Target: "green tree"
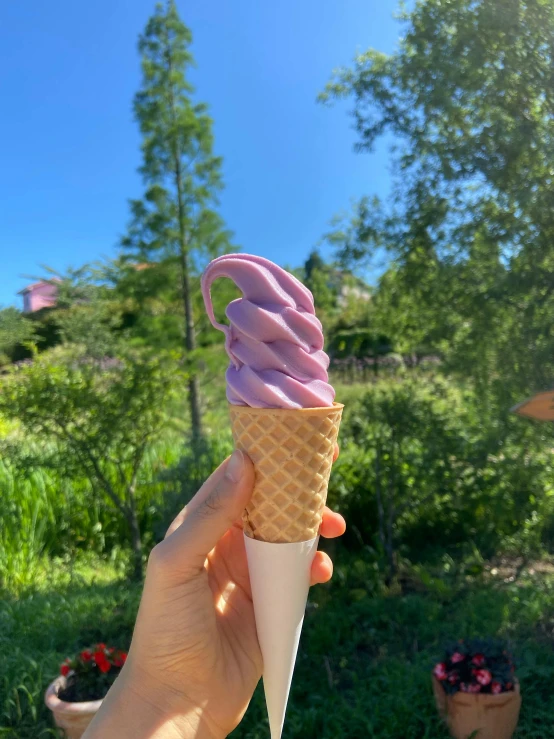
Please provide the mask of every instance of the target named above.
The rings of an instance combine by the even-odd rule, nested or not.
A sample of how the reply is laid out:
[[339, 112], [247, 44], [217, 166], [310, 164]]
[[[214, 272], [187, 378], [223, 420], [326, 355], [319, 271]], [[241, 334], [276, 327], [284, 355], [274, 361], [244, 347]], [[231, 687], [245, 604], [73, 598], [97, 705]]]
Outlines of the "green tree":
[[337, 273], [333, 266], [325, 263], [318, 250], [313, 249], [310, 253], [304, 265], [303, 281], [313, 294], [315, 306], [319, 316], [324, 313], [327, 316], [333, 313], [337, 307], [337, 302], [340, 286]]
[[357, 56], [352, 68], [341, 71], [329, 84], [322, 98], [352, 97], [360, 150], [370, 150], [379, 136], [388, 131], [397, 140], [395, 200], [382, 224], [382, 237], [392, 262], [385, 289], [405, 313], [401, 323], [409, 324], [415, 341], [441, 346], [446, 360], [461, 373], [475, 378], [485, 394], [492, 389], [505, 402], [521, 393], [550, 384], [554, 373], [554, 336], [551, 329], [554, 319], [554, 220], [552, 202], [554, 119], [553, 71], [554, 65], [554, 5], [542, 0], [422, 0], [402, 16], [405, 31], [396, 51], [388, 56], [372, 49]]
[[33, 341], [35, 335], [33, 324], [29, 319], [16, 308], [11, 306], [0, 310], [0, 366], [7, 364], [14, 360], [14, 353], [17, 348]]
[[134, 559], [134, 576], [139, 577], [142, 572], [142, 542], [137, 513], [137, 485], [145, 455], [150, 445], [159, 437], [166, 425], [168, 404], [173, 395], [178, 368], [166, 359], [149, 359], [135, 352], [99, 360], [92, 358], [80, 347], [70, 346], [57, 348], [36, 356], [31, 364], [14, 369], [2, 384], [0, 399], [0, 414], [6, 418], [20, 423], [28, 439], [40, 440], [43, 454], [37, 464], [62, 469], [69, 477], [73, 474], [86, 475], [94, 492], [107, 498], [127, 523]]
[[54, 274], [57, 281], [58, 294], [55, 308], [50, 311], [49, 318], [56, 326], [60, 343], [77, 345], [81, 346], [89, 358], [102, 359], [116, 354], [119, 343], [123, 339], [122, 322], [123, 306], [119, 296], [110, 286], [110, 280], [115, 268], [115, 262], [104, 263], [86, 264], [78, 268], [70, 268], [63, 274], [48, 270]]
[[188, 391], [193, 443], [198, 443], [202, 437], [201, 401], [198, 377], [194, 370], [197, 348], [194, 305], [198, 289], [198, 275], [207, 260], [230, 248], [229, 234], [216, 210], [218, 193], [222, 187], [221, 158], [214, 155], [212, 124], [205, 105], [193, 101], [193, 89], [186, 76], [193, 59], [190, 51], [191, 33], [180, 19], [174, 1], [170, 0], [165, 6], [158, 5], [139, 41], [139, 49], [142, 59], [142, 86], [134, 99], [134, 111], [143, 139], [142, 146], [143, 162], [140, 170], [146, 189], [143, 199], [131, 202], [132, 220], [122, 246], [130, 259], [137, 265], [147, 265], [146, 278], [166, 277], [181, 305], [183, 346], [189, 363]]
[[371, 262], [382, 246], [383, 234], [383, 217], [381, 203], [377, 197], [370, 198], [365, 196], [353, 203], [350, 213], [336, 215], [331, 222], [331, 230], [324, 234], [323, 240], [333, 248], [336, 260], [341, 269], [354, 273], [374, 266]]

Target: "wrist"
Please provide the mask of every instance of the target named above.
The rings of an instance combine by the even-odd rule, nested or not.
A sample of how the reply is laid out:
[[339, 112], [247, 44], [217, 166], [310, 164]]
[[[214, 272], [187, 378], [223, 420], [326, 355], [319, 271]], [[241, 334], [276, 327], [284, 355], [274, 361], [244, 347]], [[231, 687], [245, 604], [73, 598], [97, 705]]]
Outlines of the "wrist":
[[197, 704], [187, 698], [184, 692], [179, 694], [160, 686], [152, 687], [147, 680], [140, 679], [126, 666], [108, 693], [97, 715], [82, 739], [224, 739], [228, 735], [212, 723], [202, 705]]

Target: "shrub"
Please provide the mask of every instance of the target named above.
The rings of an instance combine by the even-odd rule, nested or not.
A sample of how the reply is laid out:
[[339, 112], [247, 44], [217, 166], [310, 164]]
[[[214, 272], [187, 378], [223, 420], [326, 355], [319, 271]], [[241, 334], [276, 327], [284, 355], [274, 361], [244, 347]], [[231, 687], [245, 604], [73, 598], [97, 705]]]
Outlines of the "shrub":
[[[488, 420], [474, 394], [439, 377], [412, 377], [403, 380], [383, 382], [367, 386], [359, 401], [346, 408], [341, 435], [341, 455], [331, 477], [328, 502], [346, 516], [350, 525], [350, 545], [368, 544], [380, 550], [385, 557], [389, 578], [395, 571], [399, 547], [411, 558], [421, 559], [441, 548], [453, 553], [471, 541], [488, 556], [493, 555], [501, 543], [518, 532], [549, 507], [551, 444], [538, 427], [510, 417]], [[536, 527], [526, 526], [535, 542], [541, 541]]]
[[87, 355], [80, 346], [68, 350], [55, 350], [35, 358], [33, 362], [17, 369], [4, 381], [0, 401], [0, 409], [5, 417], [19, 421], [25, 433], [41, 442], [40, 456], [27, 462], [38, 469], [51, 467], [67, 477], [80, 476], [88, 481], [92, 498], [108, 500], [127, 525], [127, 535], [134, 553], [134, 574], [140, 577], [143, 557], [138, 505], [137, 486], [147, 451], [161, 436], [167, 421], [167, 406], [176, 389], [177, 365], [168, 358], [153, 359], [135, 352], [98, 360]]

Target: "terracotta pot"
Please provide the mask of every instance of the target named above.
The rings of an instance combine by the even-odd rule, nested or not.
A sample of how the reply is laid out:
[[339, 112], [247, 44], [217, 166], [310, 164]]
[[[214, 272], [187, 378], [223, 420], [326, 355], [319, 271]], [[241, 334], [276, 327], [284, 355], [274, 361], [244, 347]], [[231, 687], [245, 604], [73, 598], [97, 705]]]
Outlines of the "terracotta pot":
[[476, 739], [511, 739], [517, 725], [521, 704], [520, 686], [518, 682], [514, 682], [514, 690], [496, 695], [490, 694], [474, 694], [458, 692], [453, 695], [447, 695], [439, 681], [433, 676], [433, 687], [437, 708], [442, 719], [446, 722], [453, 739], [467, 739], [475, 733]]
[[48, 687], [45, 694], [45, 704], [52, 711], [55, 723], [59, 728], [63, 730], [64, 734], [67, 739], [81, 739], [85, 731], [100, 707], [102, 703], [102, 699], [94, 701], [82, 702], [66, 702], [59, 699], [58, 694], [66, 685], [66, 678], [62, 676], [58, 676]]

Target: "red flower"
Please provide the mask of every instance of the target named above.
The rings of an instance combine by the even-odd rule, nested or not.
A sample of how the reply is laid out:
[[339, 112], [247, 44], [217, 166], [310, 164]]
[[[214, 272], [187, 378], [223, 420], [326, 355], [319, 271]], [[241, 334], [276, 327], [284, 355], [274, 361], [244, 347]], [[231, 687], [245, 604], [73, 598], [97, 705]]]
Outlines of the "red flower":
[[65, 663], [61, 665], [60, 671], [62, 676], [66, 676], [68, 675], [70, 671], [70, 666], [67, 664]]
[[493, 681], [491, 687], [491, 692], [494, 694], [498, 694], [502, 692], [502, 684], [496, 681]]
[[491, 672], [485, 669], [478, 670], [471, 670], [475, 678], [480, 685], [485, 686], [491, 683], [492, 677]]
[[451, 657], [451, 662], [454, 664], [458, 663], [464, 660], [465, 656], [461, 653], [459, 652], [454, 652]]
[[98, 651], [107, 649], [106, 648], [106, 644], [102, 643], [100, 643], [96, 645], [96, 650]]
[[114, 666], [118, 667], [122, 667], [125, 663], [127, 656], [128, 655], [124, 652], [120, 652], [113, 657], [113, 662]]
[[85, 662], [87, 662], [91, 661], [93, 656], [91, 651], [89, 650], [83, 650], [80, 654], [81, 659]]
[[470, 684], [469, 683], [467, 692], [472, 693], [479, 693], [481, 690], [481, 686], [478, 684]]
[[460, 688], [461, 692], [469, 692], [469, 687], [467, 683], [463, 682], [460, 683]]
[[433, 671], [434, 676], [439, 680], [444, 680], [447, 678], [446, 663], [437, 663], [434, 668]]
[[102, 673], [107, 673], [110, 669], [111, 666], [105, 655], [103, 651], [97, 651], [93, 653], [93, 658], [97, 666]]
[[485, 662], [485, 658], [484, 655], [480, 654], [476, 654], [472, 659], [472, 663], [477, 667], [479, 667], [483, 666]]
[[458, 682], [459, 678], [459, 674], [455, 671], [448, 673], [448, 681], [450, 684], [454, 684]]

